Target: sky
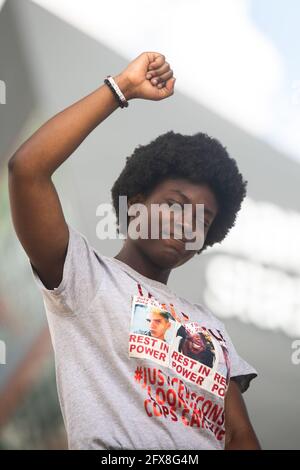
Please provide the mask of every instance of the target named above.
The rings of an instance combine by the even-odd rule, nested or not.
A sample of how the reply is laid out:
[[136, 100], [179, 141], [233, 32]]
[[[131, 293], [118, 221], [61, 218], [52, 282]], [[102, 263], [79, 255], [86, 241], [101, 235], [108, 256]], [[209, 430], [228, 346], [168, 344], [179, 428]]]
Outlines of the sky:
[[299, 22], [300, 18], [300, 4], [299, 0], [288, 0], [288, 3], [281, 0], [252, 0], [250, 4], [250, 10], [251, 16], [256, 26], [264, 32], [273, 42], [275, 46], [279, 51], [287, 71], [287, 76], [291, 79], [300, 78], [300, 63], [297, 56], [297, 48], [300, 44]]
[[283, 83], [279, 94], [275, 96], [277, 106], [277, 110], [273, 124], [268, 135], [269, 139], [288, 151], [300, 161], [300, 139], [299, 135], [300, 115], [300, 64], [299, 60], [300, 32], [299, 28], [300, 12], [300, 2], [297, 0], [289, 0], [285, 2], [282, 0], [252, 0], [250, 3], [250, 15], [255, 25], [273, 44], [280, 56], [284, 73]]

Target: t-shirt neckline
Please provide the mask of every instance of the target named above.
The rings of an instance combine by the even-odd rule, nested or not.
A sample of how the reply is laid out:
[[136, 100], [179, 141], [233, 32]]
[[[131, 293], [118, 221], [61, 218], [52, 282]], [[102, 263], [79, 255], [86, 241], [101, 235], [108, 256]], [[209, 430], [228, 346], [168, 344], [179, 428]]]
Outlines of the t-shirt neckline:
[[144, 282], [149, 284], [152, 286], [157, 288], [168, 292], [176, 296], [175, 292], [167, 285], [161, 282], [147, 277], [143, 275], [134, 269], [124, 262], [113, 257], [103, 256], [104, 255], [101, 256], [107, 259], [105, 260], [108, 260], [118, 265], [124, 270], [129, 273], [137, 277], [141, 278]]

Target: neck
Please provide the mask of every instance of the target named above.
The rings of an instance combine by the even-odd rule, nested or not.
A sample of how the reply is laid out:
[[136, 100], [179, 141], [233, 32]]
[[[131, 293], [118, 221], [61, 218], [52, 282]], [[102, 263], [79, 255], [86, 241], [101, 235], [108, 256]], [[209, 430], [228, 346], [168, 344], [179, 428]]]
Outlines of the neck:
[[124, 245], [120, 251], [114, 258], [123, 262], [142, 275], [149, 278], [167, 285], [167, 283], [171, 270], [172, 269], [163, 269], [155, 264], [140, 250], [132, 243], [128, 243], [126, 241]]

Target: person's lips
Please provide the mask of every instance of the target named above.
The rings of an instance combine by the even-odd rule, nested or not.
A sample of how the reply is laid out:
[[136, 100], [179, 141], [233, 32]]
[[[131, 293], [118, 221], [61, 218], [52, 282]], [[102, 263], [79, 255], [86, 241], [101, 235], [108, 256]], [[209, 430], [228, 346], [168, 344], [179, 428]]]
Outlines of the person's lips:
[[173, 232], [169, 234], [167, 238], [163, 238], [161, 239], [165, 242], [170, 242], [170, 246], [172, 246], [176, 248], [180, 251], [185, 251], [185, 245], [187, 241], [184, 237], [180, 238], [175, 238], [175, 234]]
[[173, 238], [170, 236], [171, 237], [167, 239], [163, 239], [166, 245], [172, 247], [181, 253], [183, 253], [185, 250], [185, 243], [181, 240]]
[[200, 349], [202, 350], [203, 348], [201, 344], [193, 343], [192, 342], [192, 347], [193, 349], [200, 350]]

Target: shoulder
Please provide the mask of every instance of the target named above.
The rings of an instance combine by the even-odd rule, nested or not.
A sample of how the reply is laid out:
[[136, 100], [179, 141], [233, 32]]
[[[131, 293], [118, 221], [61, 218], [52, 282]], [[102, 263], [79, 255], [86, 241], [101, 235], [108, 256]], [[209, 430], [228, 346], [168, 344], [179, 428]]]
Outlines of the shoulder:
[[206, 321], [210, 323], [213, 327], [222, 330], [226, 330], [225, 325], [208, 307], [201, 303], [195, 303], [194, 305], [195, 307], [199, 312], [202, 316], [204, 315]]

